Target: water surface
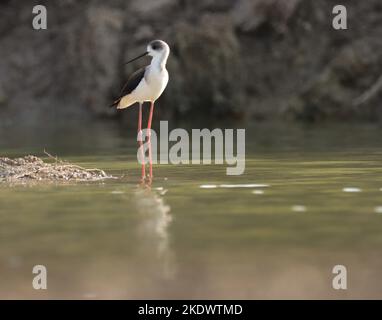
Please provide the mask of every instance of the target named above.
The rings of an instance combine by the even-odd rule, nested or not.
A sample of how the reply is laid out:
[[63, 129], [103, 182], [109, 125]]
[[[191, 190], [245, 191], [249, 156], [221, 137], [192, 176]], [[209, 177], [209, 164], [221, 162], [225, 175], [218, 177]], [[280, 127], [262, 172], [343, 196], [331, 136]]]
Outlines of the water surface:
[[[97, 124], [84, 128], [1, 130], [0, 155], [15, 156], [31, 153], [42, 156], [44, 147], [51, 153], [82, 166], [100, 168], [120, 178], [101, 183], [53, 184], [0, 186], [0, 298], [310, 298], [382, 298], [382, 143], [382, 128], [372, 125], [331, 125], [311, 127], [260, 124], [247, 129], [247, 157], [245, 174], [237, 177], [225, 176], [226, 165], [157, 165], [154, 169], [155, 178], [151, 186], [139, 184], [139, 168], [135, 159], [134, 130], [121, 130], [110, 124]], [[32, 267], [39, 263], [48, 268], [48, 291], [32, 290]], [[348, 269], [348, 291], [337, 291], [332, 288], [332, 268], [340, 263]]]

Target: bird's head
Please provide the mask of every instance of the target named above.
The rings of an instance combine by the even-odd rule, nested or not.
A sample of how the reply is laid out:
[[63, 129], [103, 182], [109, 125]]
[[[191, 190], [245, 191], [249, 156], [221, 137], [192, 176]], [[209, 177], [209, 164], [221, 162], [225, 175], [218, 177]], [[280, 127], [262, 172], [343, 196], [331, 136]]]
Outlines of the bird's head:
[[170, 52], [170, 49], [167, 43], [161, 40], [154, 40], [149, 43], [147, 47], [147, 51], [146, 52], [131, 60], [125, 63], [126, 64], [127, 64], [147, 55], [148, 55], [154, 58], [152, 59], [157, 59], [164, 62], [165, 63], [167, 59]]
[[169, 47], [167, 43], [161, 40], [155, 40], [151, 42], [150, 42], [147, 47], [147, 52], [149, 56], [155, 57], [160, 56], [158, 57], [164, 56], [168, 56], [168, 55], [170, 51]]

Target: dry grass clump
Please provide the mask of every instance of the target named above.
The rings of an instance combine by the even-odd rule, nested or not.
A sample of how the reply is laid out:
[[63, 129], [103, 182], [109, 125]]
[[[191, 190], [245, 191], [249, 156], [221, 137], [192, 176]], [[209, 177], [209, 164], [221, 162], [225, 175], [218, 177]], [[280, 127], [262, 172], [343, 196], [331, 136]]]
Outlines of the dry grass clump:
[[97, 169], [86, 169], [76, 165], [65, 162], [56, 158], [45, 152], [54, 161], [50, 163], [44, 161], [36, 156], [30, 155], [20, 158], [12, 159], [4, 157], [0, 157], [0, 182], [14, 182], [37, 181], [67, 182], [74, 181], [80, 182], [85, 181], [89, 182], [102, 180], [113, 177], [106, 174], [103, 170]]

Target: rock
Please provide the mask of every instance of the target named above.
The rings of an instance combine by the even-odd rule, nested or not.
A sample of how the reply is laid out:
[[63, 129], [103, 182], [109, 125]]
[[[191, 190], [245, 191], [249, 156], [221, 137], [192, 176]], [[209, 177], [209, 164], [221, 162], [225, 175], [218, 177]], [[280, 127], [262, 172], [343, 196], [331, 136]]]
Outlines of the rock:
[[241, 32], [253, 32], [263, 25], [268, 24], [276, 31], [283, 33], [285, 32], [288, 21], [294, 12], [297, 6], [301, 0], [270, 0], [266, 1], [262, 0], [239, 0], [232, 13], [235, 25]]
[[110, 100], [110, 87], [113, 86], [118, 75], [117, 67], [120, 63], [120, 55], [121, 49], [120, 34], [123, 28], [123, 15], [121, 10], [108, 6], [67, 4], [61, 3], [51, 4], [48, 9], [48, 30], [35, 31], [30, 26], [32, 16], [30, 3], [26, 1], [21, 1], [16, 10], [18, 15], [8, 18], [17, 20], [14, 27], [10, 29], [0, 40], [0, 49], [4, 56], [0, 63], [0, 90], [6, 98], [6, 104], [0, 104], [0, 111], [6, 112], [8, 117], [33, 122], [60, 116], [67, 118], [73, 115], [86, 114], [90, 110], [94, 113], [104, 113]]
[[131, 111], [119, 113], [106, 108], [118, 95], [122, 86], [132, 72], [150, 60], [142, 60], [128, 66], [123, 66], [124, 61], [142, 52], [150, 40], [161, 38], [170, 44], [172, 51], [168, 66], [170, 77], [169, 86], [158, 102], [157, 117], [169, 119], [183, 119], [191, 117], [210, 123], [215, 117], [269, 119], [288, 117], [304, 120], [336, 119], [365, 117], [375, 119], [381, 116], [380, 71], [380, 48], [377, 43], [382, 37], [382, 26], [380, 22], [381, 0], [347, 2], [350, 30], [336, 31], [331, 28], [333, 1], [295, 0], [199, 0], [170, 0], [55, 1], [48, 4], [48, 30], [36, 31], [31, 28], [31, 2], [26, 0], [1, 2], [0, 39], [0, 110], [1, 124], [11, 127], [16, 123], [33, 123], [40, 124], [73, 121], [82, 122], [92, 116], [122, 117], [126, 120], [120, 123], [131, 123]]
[[240, 59], [240, 46], [233, 32], [232, 23], [229, 17], [209, 14], [202, 17], [197, 27], [182, 23], [177, 24], [173, 43], [176, 53], [169, 62], [169, 67], [172, 71], [171, 76], [171, 82], [165, 95], [164, 105], [177, 109], [182, 114], [191, 112], [196, 113], [200, 112], [205, 116], [224, 116], [243, 113], [242, 97], [244, 93], [240, 73], [241, 68]]
[[139, 0], [132, 0], [129, 8], [132, 12], [132, 14], [137, 14], [143, 16], [150, 16], [158, 14], [160, 14], [161, 10], [166, 9], [174, 5], [176, 1], [174, 0], [147, 0], [143, 1]]
[[[292, 99], [287, 111], [295, 117], [307, 120], [316, 121], [333, 118], [345, 118], [358, 117], [366, 119], [371, 119], [378, 111], [378, 105], [376, 99], [380, 92], [376, 91], [374, 96], [370, 96], [370, 101], [360, 99], [365, 92], [376, 83], [381, 75], [382, 65], [382, 43], [372, 38], [363, 38], [343, 48], [316, 79], [301, 92], [297, 98]], [[372, 102], [366, 110], [364, 106], [371, 102]]]

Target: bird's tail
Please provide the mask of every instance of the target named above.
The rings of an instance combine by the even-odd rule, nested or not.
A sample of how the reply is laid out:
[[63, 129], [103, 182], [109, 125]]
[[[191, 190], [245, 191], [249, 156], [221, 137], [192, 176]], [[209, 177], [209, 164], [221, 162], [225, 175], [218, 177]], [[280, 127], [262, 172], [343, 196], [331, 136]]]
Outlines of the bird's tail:
[[110, 106], [109, 104], [109, 108], [117, 108], [122, 98], [118, 98], [118, 99], [114, 101]]
[[123, 109], [127, 108], [131, 106], [135, 103], [137, 102], [133, 96], [129, 94], [124, 96], [117, 102], [116, 101], [117, 109]]

